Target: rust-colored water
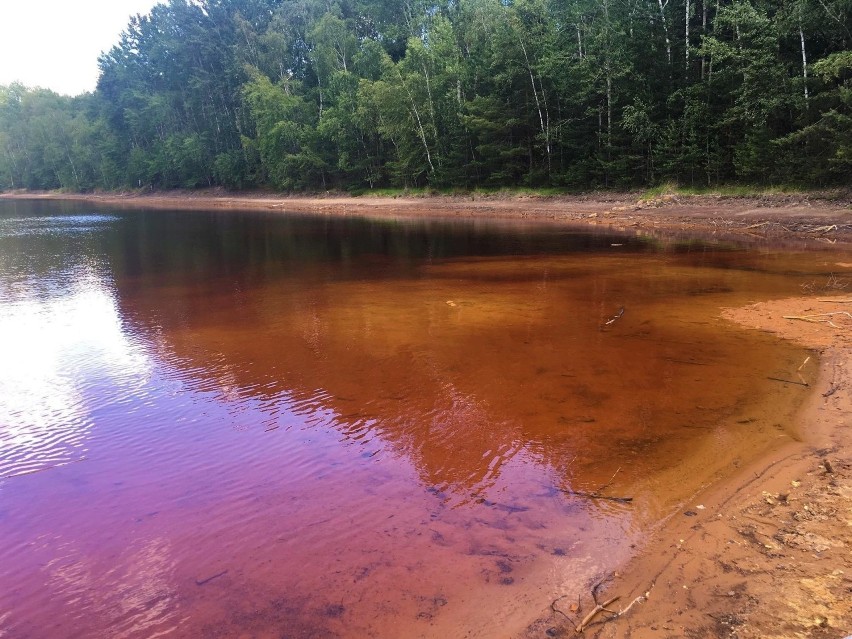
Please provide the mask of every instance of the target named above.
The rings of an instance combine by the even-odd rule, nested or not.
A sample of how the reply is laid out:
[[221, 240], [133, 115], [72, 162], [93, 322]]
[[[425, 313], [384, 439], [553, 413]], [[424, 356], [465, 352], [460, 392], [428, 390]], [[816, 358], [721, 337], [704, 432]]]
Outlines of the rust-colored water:
[[[770, 380], [794, 376], [807, 353], [723, 323], [718, 307], [791, 292], [832, 272], [824, 258], [708, 245], [659, 246], [634, 238], [520, 226], [438, 222], [400, 223], [228, 213], [106, 212], [55, 204], [0, 207], [0, 638], [81, 637], [507, 637], [561, 594], [576, 593], [627, 557], [649, 528], [687, 501], [697, 488], [795, 433], [790, 416], [805, 391]], [[630, 502], [590, 498], [587, 493], [633, 498]], [[799, 372], [814, 375], [814, 361]]]

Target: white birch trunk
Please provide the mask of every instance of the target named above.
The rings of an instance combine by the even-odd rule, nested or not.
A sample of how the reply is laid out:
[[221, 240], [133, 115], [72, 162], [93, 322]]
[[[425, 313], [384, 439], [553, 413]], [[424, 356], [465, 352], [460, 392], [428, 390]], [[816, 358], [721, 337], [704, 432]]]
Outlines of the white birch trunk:
[[415, 102], [412, 95], [404, 81], [398, 67], [397, 72], [402, 86], [406, 92], [409, 99], [418, 129], [419, 135], [425, 151], [430, 171], [433, 175], [435, 171], [424, 127]]
[[[707, 35], [707, 20], [708, 16], [707, 5], [707, 0], [702, 0], [702, 35]], [[701, 80], [704, 80], [705, 74], [705, 70], [706, 60], [703, 54], [701, 60]]]
[[541, 133], [544, 137], [549, 170], [551, 165], [551, 152], [548, 127], [545, 122], [545, 119], [536, 85], [533, 71], [529, 59], [525, 45], [519, 33], [518, 38], [523, 53], [530, 78], [540, 122]]
[[429, 105], [430, 117], [433, 128], [437, 135], [437, 128], [433, 98], [431, 90], [431, 86], [430, 77], [425, 62], [421, 66], [424, 75], [427, 91]]
[[611, 149], [612, 145], [612, 79], [610, 71], [609, 64], [607, 64], [607, 75], [606, 79], [607, 89], [606, 100], [607, 98], [607, 150]]
[[686, 0], [685, 5], [685, 64], [688, 73], [690, 53], [690, 38], [689, 40], [690, 32], [690, 0]]
[[667, 57], [669, 64], [672, 62], [671, 45], [664, 8], [668, 5], [668, 0], [658, 0], [658, 1], [666, 45]]
[[806, 49], [803, 31], [800, 20], [799, 31], [801, 46], [801, 50], [803, 70], [804, 97], [807, 105], [809, 97], [808, 86], [808, 70]]

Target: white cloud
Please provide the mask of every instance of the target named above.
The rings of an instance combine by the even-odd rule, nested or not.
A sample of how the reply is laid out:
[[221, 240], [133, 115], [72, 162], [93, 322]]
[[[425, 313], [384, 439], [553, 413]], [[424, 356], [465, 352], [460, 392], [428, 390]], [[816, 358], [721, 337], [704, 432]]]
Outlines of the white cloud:
[[148, 13], [159, 0], [0, 0], [0, 85], [18, 81], [28, 86], [39, 86], [70, 95], [94, 90], [98, 75], [97, 59], [100, 53], [109, 49], [118, 42], [121, 33], [126, 27], [131, 15]]

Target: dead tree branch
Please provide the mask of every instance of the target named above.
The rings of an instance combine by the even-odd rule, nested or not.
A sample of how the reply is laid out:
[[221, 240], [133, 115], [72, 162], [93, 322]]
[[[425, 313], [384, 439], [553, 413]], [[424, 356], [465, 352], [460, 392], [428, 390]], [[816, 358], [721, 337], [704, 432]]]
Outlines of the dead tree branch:
[[783, 316], [783, 319], [803, 321], [813, 323], [824, 323], [834, 328], [840, 328], [830, 319], [833, 317], [839, 315], [852, 319], [852, 313], [845, 311], [837, 311], [835, 312], [823, 313], [811, 315], [795, 316]]
[[601, 604], [597, 604], [593, 610], [587, 615], [575, 629], [575, 633], [582, 633], [593, 621], [600, 613], [605, 612], [610, 613], [614, 617], [618, 616], [618, 612], [610, 610], [606, 607], [608, 606], [616, 601], [621, 597], [616, 596]]

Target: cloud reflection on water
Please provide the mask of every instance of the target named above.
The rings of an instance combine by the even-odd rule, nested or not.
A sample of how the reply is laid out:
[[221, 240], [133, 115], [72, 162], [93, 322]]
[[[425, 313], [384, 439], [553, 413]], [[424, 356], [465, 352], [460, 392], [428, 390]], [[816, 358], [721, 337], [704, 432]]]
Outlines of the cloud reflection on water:
[[70, 281], [48, 283], [51, 291], [45, 295], [45, 282], [39, 281], [28, 287], [19, 284], [14, 291], [0, 296], [0, 394], [0, 478], [35, 472], [82, 459], [86, 453], [86, 439], [93, 426], [92, 411], [97, 408], [93, 392], [100, 388], [126, 386], [129, 380], [143, 379], [151, 371], [151, 363], [144, 351], [125, 335], [110, 283], [94, 271], [85, 269]]

